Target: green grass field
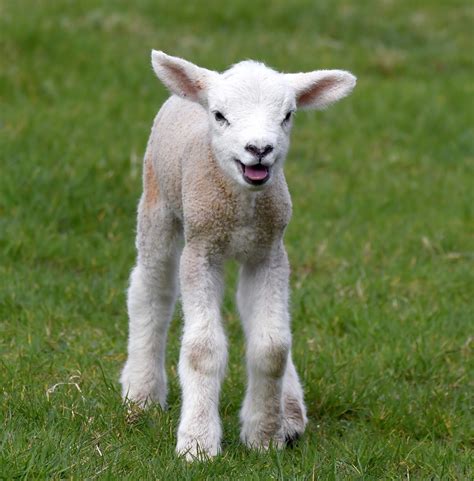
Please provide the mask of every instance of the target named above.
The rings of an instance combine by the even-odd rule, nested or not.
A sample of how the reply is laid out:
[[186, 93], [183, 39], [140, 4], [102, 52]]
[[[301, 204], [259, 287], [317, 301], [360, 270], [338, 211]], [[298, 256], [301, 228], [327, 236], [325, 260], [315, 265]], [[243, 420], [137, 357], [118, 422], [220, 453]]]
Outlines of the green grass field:
[[[473, 478], [474, 158], [473, 8], [471, 1], [372, 1], [326, 0], [202, 2], [129, 1], [5, 1], [0, 1], [0, 382], [0, 479], [214, 479], [245, 480], [440, 479], [467, 480]], [[305, 436], [291, 450], [251, 453], [239, 443], [238, 413], [244, 390], [243, 339], [233, 299], [236, 265], [229, 265], [227, 294], [223, 308], [231, 346], [229, 367], [220, 402], [224, 429], [223, 455], [212, 462], [189, 465], [174, 456], [180, 399], [176, 368], [181, 324], [179, 308], [172, 326], [168, 352], [171, 408], [165, 413], [154, 407], [129, 425], [119, 396], [118, 376], [126, 354], [127, 323], [124, 294], [134, 258], [135, 211], [141, 188], [141, 160], [153, 118], [167, 94], [151, 70], [149, 56], [153, 47], [220, 71], [240, 59], [257, 58], [285, 72], [337, 67], [353, 71], [360, 79], [353, 95], [324, 113], [298, 113], [286, 170], [295, 212], [285, 238], [292, 266], [292, 307], [295, 361], [304, 383], [310, 421]]]

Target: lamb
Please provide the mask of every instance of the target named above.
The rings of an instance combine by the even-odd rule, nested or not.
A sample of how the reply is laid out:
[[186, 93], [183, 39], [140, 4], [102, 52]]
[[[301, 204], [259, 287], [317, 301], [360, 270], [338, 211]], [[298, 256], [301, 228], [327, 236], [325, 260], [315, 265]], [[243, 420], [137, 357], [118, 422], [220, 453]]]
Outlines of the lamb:
[[166, 407], [167, 379], [165, 368], [165, 348], [168, 329], [180, 285], [184, 322], [178, 373], [182, 390], [182, 410], [177, 436], [177, 452], [188, 460], [209, 458], [219, 454], [222, 431], [218, 410], [220, 386], [226, 369], [227, 343], [220, 312], [223, 289], [223, 262], [231, 257], [241, 263], [237, 302], [245, 333], [248, 383], [241, 413], [241, 439], [250, 448], [282, 447], [303, 433], [307, 422], [302, 388], [292, 360], [288, 284], [290, 266], [282, 239], [293, 208], [282, 168], [288, 149], [293, 115], [297, 108], [322, 109], [348, 95], [355, 86], [356, 78], [348, 72], [339, 70], [319, 70], [306, 73], [282, 74], [256, 61], [242, 61], [223, 73], [208, 70], [159, 51], [151, 51], [154, 72], [172, 94], [156, 116], [144, 159], [143, 192], [138, 208], [137, 263], [132, 271], [127, 302], [129, 321], [128, 357], [121, 375], [122, 394], [125, 400], [144, 408], [154, 402]]

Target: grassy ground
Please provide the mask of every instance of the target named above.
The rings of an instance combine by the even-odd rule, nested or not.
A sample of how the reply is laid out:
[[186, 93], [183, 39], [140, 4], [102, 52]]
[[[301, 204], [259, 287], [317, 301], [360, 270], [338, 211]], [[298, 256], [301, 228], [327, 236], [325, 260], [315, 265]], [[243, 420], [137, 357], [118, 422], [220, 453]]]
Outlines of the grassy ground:
[[[0, 478], [169, 479], [472, 479], [472, 359], [474, 228], [473, 62], [472, 5], [467, 1], [256, 1], [189, 3], [137, 0], [131, 1], [0, 1], [0, 323], [1, 329]], [[305, 386], [310, 422], [304, 438], [292, 449], [262, 454], [247, 451], [238, 441], [238, 411], [244, 387], [243, 343], [232, 295], [236, 266], [230, 266], [224, 312], [231, 343], [229, 370], [223, 389], [221, 407], [225, 433], [223, 455], [212, 463], [188, 465], [173, 456], [180, 399], [176, 368], [181, 323], [179, 313], [173, 323], [168, 358], [171, 386], [169, 411], [151, 410], [128, 426], [118, 392], [118, 374], [125, 357], [127, 326], [123, 295], [134, 258], [134, 216], [140, 189], [140, 162], [153, 117], [167, 94], [152, 74], [148, 59], [153, 47], [219, 70], [242, 58], [257, 58], [285, 71], [330, 67], [352, 70], [360, 79], [354, 95], [324, 113], [298, 115], [286, 170], [294, 202], [294, 218], [285, 237], [292, 265], [294, 356]]]

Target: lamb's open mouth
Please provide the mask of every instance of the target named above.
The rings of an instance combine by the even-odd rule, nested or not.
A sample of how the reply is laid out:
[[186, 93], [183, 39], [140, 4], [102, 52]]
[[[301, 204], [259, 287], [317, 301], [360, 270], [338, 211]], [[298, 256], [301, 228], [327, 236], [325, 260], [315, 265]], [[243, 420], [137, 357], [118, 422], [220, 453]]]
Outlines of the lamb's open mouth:
[[264, 165], [259, 164], [248, 166], [236, 159], [236, 162], [239, 164], [244, 180], [248, 183], [252, 185], [262, 185], [268, 181], [270, 177], [270, 168]]

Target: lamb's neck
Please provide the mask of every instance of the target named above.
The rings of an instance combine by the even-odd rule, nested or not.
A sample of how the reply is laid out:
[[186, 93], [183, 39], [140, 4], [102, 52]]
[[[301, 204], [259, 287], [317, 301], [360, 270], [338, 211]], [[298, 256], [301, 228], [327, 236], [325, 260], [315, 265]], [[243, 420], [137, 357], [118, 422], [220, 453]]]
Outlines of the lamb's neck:
[[216, 158], [212, 151], [211, 147], [209, 147], [208, 155], [209, 161], [213, 166], [212, 170], [213, 176], [213, 181], [216, 185], [220, 185], [222, 187], [226, 194], [227, 199], [234, 199], [240, 206], [248, 208], [253, 208], [256, 200], [262, 191], [258, 190], [254, 190], [238, 184], [233, 180], [231, 179], [222, 171]]

